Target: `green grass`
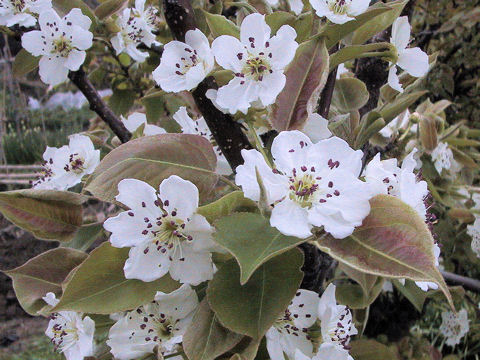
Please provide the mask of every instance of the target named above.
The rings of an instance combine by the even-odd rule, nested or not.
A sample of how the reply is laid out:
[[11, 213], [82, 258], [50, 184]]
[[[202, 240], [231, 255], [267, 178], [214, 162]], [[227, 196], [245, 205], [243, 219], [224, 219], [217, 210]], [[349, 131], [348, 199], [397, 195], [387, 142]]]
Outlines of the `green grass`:
[[[63, 355], [54, 352], [53, 347], [49, 339], [45, 336], [35, 336], [28, 340], [23, 340], [22, 350], [12, 349], [7, 348], [0, 353], [0, 360], [64, 360]], [[6, 353], [2, 352], [6, 350]], [[9, 347], [13, 348], [13, 346]]]

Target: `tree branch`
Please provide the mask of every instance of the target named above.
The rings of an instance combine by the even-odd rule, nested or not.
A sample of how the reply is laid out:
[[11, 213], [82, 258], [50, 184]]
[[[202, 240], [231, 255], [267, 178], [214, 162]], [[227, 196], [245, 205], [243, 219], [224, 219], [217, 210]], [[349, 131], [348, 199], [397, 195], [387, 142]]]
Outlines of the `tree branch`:
[[452, 273], [444, 271], [441, 271], [442, 274], [445, 280], [448, 284], [455, 285], [460, 285], [464, 287], [465, 289], [478, 293], [480, 293], [480, 281], [478, 280], [462, 276]]
[[[233, 170], [244, 162], [241, 153], [241, 149], [251, 149], [252, 147], [240, 124], [234, 121], [231, 115], [225, 114], [218, 110], [209, 99], [205, 96], [207, 89], [217, 89], [217, 85], [213, 77], [210, 76], [203, 80], [192, 93], [194, 99], [196, 104], [203, 116], [217, 144], [229, 163]], [[163, 0], [165, 16], [167, 22], [175, 38], [180, 41], [184, 41], [186, 32], [196, 28], [193, 10], [189, 0]]]
[[[320, 99], [317, 112], [320, 115], [325, 118], [327, 118], [331, 104], [333, 93], [335, 86], [338, 67], [335, 67], [329, 74], [324, 88], [321, 93]], [[338, 44], [329, 50], [329, 55], [331, 55], [340, 49]]]
[[108, 124], [111, 129], [120, 140], [123, 143], [127, 142], [131, 137], [131, 133], [126, 128], [121, 120], [116, 116], [99, 95], [97, 91], [92, 84], [81, 67], [78, 71], [70, 71], [68, 77], [77, 87], [87, 99], [91, 110], [95, 112], [102, 120]]

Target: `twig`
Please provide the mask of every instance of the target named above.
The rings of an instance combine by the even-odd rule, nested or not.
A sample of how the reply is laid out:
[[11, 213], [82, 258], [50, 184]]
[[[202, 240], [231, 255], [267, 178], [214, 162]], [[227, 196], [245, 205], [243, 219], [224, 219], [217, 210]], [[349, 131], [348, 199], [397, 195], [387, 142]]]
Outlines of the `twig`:
[[[231, 115], [225, 114], [218, 110], [206, 96], [206, 91], [210, 89], [217, 89], [217, 85], [214, 78], [211, 76], [203, 80], [192, 93], [195, 102], [203, 116], [217, 144], [229, 163], [233, 170], [244, 162], [241, 153], [241, 149], [251, 149], [252, 147], [240, 124], [234, 121]], [[166, 21], [170, 28], [175, 38], [180, 41], [184, 41], [186, 32], [196, 28], [193, 10], [189, 0], [163, 0]]]
[[[332, 99], [335, 86], [338, 67], [333, 68], [329, 74], [324, 88], [321, 94], [317, 112], [320, 115], [325, 118], [327, 118], [331, 104]], [[336, 44], [333, 48], [330, 49], [329, 56], [338, 51], [340, 45]]]
[[446, 282], [453, 285], [460, 285], [464, 287], [465, 289], [479, 293], [480, 293], [480, 281], [478, 280], [462, 276], [452, 273], [444, 271], [441, 271], [442, 274]]
[[88, 78], [82, 68], [77, 71], [71, 71], [68, 76], [71, 80], [83, 94], [87, 99], [90, 105], [90, 109], [95, 112], [102, 120], [108, 124], [111, 129], [120, 140], [123, 143], [127, 142], [131, 137], [131, 133], [126, 128], [122, 122], [104, 102]]

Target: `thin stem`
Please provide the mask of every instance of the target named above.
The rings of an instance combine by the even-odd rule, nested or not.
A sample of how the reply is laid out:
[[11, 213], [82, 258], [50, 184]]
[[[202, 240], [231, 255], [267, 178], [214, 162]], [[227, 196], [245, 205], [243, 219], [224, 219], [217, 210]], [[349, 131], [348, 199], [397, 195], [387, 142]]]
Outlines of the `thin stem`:
[[267, 163], [272, 169], [274, 168], [274, 164], [272, 162], [270, 158], [266, 153], [262, 142], [257, 133], [251, 121], [247, 121], [247, 125], [249, 129], [249, 132], [254, 139], [256, 149], [261, 153]]
[[232, 188], [236, 190], [240, 190], [242, 189], [233, 182], [226, 177], [222, 175], [219, 175], [219, 179], [228, 185]]

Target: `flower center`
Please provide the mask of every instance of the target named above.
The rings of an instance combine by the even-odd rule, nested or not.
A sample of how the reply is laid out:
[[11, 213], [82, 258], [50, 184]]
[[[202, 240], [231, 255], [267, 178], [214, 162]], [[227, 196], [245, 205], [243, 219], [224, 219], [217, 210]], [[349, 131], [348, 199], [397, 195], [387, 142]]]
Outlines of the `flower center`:
[[329, 323], [328, 336], [332, 342], [341, 344], [345, 349], [350, 341], [352, 326], [352, 315], [350, 309], [346, 306], [343, 311]]
[[51, 319], [59, 321], [53, 325], [52, 332], [53, 336], [51, 337], [51, 341], [54, 345], [55, 352], [59, 349], [63, 351], [67, 349], [72, 345], [77, 342], [79, 338], [77, 329], [74, 321], [69, 321], [62, 316], [57, 313], [51, 315]]
[[289, 178], [290, 186], [289, 188], [290, 190], [289, 198], [293, 201], [299, 204], [303, 207], [311, 207], [314, 198], [314, 194], [319, 188], [319, 186], [316, 181], [317, 181], [313, 174], [309, 173], [301, 174], [297, 174], [296, 169], [293, 169], [293, 176]]
[[286, 309], [284, 313], [281, 317], [277, 319], [273, 326], [276, 330], [283, 334], [285, 333], [289, 335], [292, 334], [297, 337], [301, 332], [305, 332], [305, 329], [299, 329], [299, 328], [295, 326], [292, 315], [289, 309]]
[[12, 2], [13, 8], [14, 10], [19, 13], [23, 11], [25, 7], [25, 0], [15, 0]]
[[336, 14], [343, 15], [347, 13], [348, 7], [347, 0], [330, 0], [328, 4], [329, 10], [335, 13]]
[[131, 333], [131, 337], [139, 336], [144, 337], [144, 340], [148, 342], [152, 342], [162, 343], [163, 341], [167, 341], [173, 337], [177, 321], [163, 313], [155, 313], [156, 311], [157, 302], [153, 300], [152, 304], [148, 305], [146, 309], [142, 307], [136, 310], [140, 317], [140, 335], [134, 331]]
[[261, 55], [257, 56], [253, 56], [246, 60], [242, 73], [248, 77], [256, 81], [262, 81], [265, 74], [271, 73], [271, 68], [269, 63], [265, 57]]
[[189, 70], [191, 68], [195, 66], [199, 63], [198, 55], [196, 50], [187, 47], [183, 50], [187, 53], [182, 57], [181, 56], [181, 61], [178, 63], [176, 63], [176, 68], [178, 69], [175, 73], [178, 75], [185, 75]]
[[69, 160], [69, 164], [65, 165], [64, 169], [68, 172], [68, 171], [72, 171], [76, 174], [81, 174], [85, 169], [84, 165], [85, 163], [85, 159], [77, 154], [75, 153], [76, 154], [71, 154]]
[[68, 56], [73, 49], [72, 43], [71, 40], [62, 35], [58, 38], [54, 40], [53, 41], [53, 46], [52, 53], [54, 54], [58, 54], [63, 57], [68, 57]]
[[32, 181], [30, 182], [32, 186], [33, 187], [34, 187], [40, 184], [49, 180], [54, 176], [53, 169], [52, 171], [51, 165], [53, 164], [53, 160], [51, 157], [48, 161], [44, 162], [42, 169], [36, 174], [37, 179], [35, 180], [37, 181]]

